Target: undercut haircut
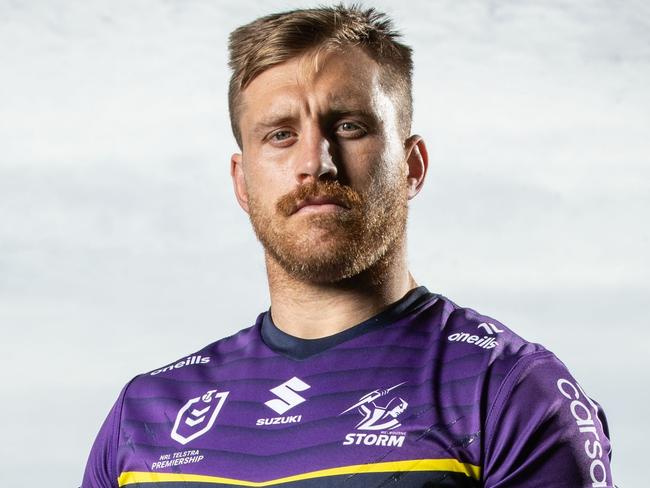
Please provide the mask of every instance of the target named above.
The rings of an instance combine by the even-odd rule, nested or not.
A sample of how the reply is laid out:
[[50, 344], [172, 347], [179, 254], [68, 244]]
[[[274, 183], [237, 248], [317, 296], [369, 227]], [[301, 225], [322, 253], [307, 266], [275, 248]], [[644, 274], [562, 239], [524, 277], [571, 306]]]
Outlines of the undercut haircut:
[[380, 84], [393, 99], [396, 104], [399, 124], [404, 138], [410, 134], [413, 108], [412, 95], [412, 49], [398, 41], [402, 36], [393, 28], [392, 20], [386, 15], [372, 8], [364, 9], [359, 5], [345, 6], [341, 4], [335, 6], [293, 10], [264, 16], [234, 30], [229, 37], [229, 65], [232, 70], [228, 96], [231, 127], [238, 146], [242, 149], [242, 138], [239, 123], [242, 91], [261, 73], [274, 66], [312, 51], [317, 55], [322, 51], [338, 50], [357, 46], [381, 67]]

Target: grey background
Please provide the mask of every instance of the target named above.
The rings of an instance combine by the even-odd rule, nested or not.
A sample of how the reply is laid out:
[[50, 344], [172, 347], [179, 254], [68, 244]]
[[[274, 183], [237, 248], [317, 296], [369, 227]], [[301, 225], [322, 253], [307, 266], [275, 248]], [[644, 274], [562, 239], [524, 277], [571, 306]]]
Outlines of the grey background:
[[[95, 433], [122, 386], [136, 373], [154, 369], [248, 325], [269, 305], [261, 250], [234, 199], [228, 173], [229, 156], [235, 149], [227, 118], [226, 38], [231, 29], [264, 13], [308, 4], [300, 2], [132, 1], [0, 1], [0, 370], [2, 375], [0, 485], [8, 487], [77, 486]], [[460, 303], [496, 317], [530, 340], [542, 342], [562, 358], [586, 390], [607, 409], [614, 446], [614, 476], [619, 486], [641, 486], [647, 435], [649, 340], [645, 309], [649, 301], [649, 246], [650, 8], [644, 1], [438, 1], [372, 2], [390, 13], [415, 50], [415, 130], [429, 142], [431, 161], [426, 189], [412, 202], [409, 251], [416, 280]]]

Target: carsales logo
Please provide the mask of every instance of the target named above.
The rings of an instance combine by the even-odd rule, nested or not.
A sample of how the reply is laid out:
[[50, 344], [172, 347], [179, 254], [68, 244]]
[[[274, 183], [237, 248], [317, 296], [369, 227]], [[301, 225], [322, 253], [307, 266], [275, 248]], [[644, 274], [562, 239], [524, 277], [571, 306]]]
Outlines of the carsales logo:
[[[570, 400], [570, 411], [575, 421], [580, 433], [584, 435], [584, 450], [586, 454], [591, 461], [589, 471], [592, 487], [596, 488], [609, 486], [607, 479], [607, 470], [602, 460], [603, 456], [603, 449], [599, 433], [602, 432], [602, 424], [598, 430], [595, 422], [601, 423], [597, 416], [598, 411], [598, 407], [585, 393], [579, 385], [575, 385], [571, 382], [565, 379], [559, 379], [557, 382], [557, 387], [563, 396]], [[589, 403], [589, 407], [584, 403]], [[594, 413], [593, 417], [591, 409]]]

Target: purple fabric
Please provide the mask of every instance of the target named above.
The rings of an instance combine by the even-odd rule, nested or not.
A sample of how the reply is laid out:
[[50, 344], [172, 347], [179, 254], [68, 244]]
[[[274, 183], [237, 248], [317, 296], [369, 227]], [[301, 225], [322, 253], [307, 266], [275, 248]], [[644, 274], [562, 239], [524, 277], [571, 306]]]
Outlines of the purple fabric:
[[[136, 377], [123, 391], [97, 436], [86, 469], [82, 488], [116, 487], [118, 475], [125, 472], [189, 473], [260, 482], [336, 467], [422, 459], [452, 459], [481, 468], [477, 479], [461, 474], [457, 484], [433, 469], [428, 486], [541, 487], [613, 487], [609, 464], [611, 453], [603, 410], [586, 396], [564, 365], [542, 346], [526, 342], [499, 322], [457, 305], [442, 296], [430, 295], [375, 327], [361, 326], [359, 335], [349, 333], [343, 341], [303, 359], [292, 358], [285, 348], [279, 353], [262, 340], [261, 328], [265, 314], [251, 327], [211, 345], [173, 364]], [[404, 481], [400, 486], [424, 486]]]

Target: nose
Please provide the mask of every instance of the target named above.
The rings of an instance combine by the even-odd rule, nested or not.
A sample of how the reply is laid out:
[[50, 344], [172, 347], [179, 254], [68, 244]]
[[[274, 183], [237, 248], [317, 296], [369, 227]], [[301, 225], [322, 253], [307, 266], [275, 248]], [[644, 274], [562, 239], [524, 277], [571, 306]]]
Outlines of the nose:
[[300, 150], [297, 155], [296, 174], [296, 178], [300, 184], [323, 179], [333, 180], [337, 178], [338, 171], [332, 156], [332, 150], [330, 142], [320, 130], [313, 130], [308, 133], [304, 133], [299, 142], [300, 146]]

